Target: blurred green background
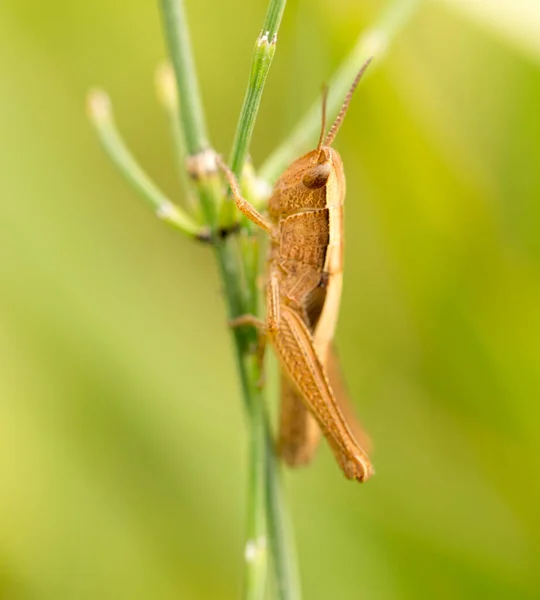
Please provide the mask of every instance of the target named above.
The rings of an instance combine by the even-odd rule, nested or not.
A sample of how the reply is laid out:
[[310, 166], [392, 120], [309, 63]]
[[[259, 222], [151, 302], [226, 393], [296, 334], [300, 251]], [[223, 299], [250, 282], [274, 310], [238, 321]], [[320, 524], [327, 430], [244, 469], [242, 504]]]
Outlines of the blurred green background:
[[[172, 197], [180, 198], [166, 121], [154, 98], [153, 71], [165, 53], [156, 1], [3, 0], [0, 21], [0, 215], [0, 598], [8, 600], [231, 599], [239, 597], [245, 524], [246, 434], [217, 276], [209, 249], [188, 242], [154, 218], [109, 164], [84, 116], [86, 89], [99, 83], [110, 92], [121, 128], [139, 160]], [[386, 60], [363, 82], [336, 143], [348, 175], [345, 290], [337, 340], [352, 395], [375, 444], [376, 477], [363, 487], [344, 480], [325, 446], [310, 469], [285, 475], [285, 485], [293, 514], [305, 599], [540, 599], [539, 529], [540, 379], [540, 5], [537, 1], [427, 1], [395, 41]], [[378, 0], [290, 0], [253, 143], [254, 162], [259, 165], [306, 109], [362, 31], [373, 22], [385, 3]], [[252, 47], [263, 19], [267, 1], [186, 0], [213, 144], [223, 153], [229, 150], [247, 76]]]

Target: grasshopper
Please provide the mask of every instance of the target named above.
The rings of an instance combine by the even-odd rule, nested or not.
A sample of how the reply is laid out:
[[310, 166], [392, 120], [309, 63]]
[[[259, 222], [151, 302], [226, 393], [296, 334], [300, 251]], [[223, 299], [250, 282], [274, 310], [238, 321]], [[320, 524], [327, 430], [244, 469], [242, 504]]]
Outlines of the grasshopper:
[[276, 182], [268, 204], [268, 218], [260, 213], [242, 197], [234, 176], [220, 160], [237, 208], [270, 236], [270, 250], [267, 265], [266, 304], [266, 323], [252, 315], [243, 315], [233, 321], [232, 326], [256, 326], [262, 338], [273, 346], [282, 370], [282, 404], [281, 408], [279, 450], [285, 461], [293, 467], [310, 461], [322, 431], [346, 477], [363, 482], [373, 474], [373, 468], [366, 452], [353, 434], [350, 411], [337, 400], [327, 369], [333, 362], [331, 347], [337, 320], [342, 285], [343, 243], [343, 203], [345, 195], [345, 180], [343, 164], [339, 154], [331, 145], [343, 120], [353, 93], [371, 60], [370, 58], [360, 69], [333, 125], [325, 136], [325, 93], [323, 97], [323, 114], [320, 138], [317, 147], [292, 163]]

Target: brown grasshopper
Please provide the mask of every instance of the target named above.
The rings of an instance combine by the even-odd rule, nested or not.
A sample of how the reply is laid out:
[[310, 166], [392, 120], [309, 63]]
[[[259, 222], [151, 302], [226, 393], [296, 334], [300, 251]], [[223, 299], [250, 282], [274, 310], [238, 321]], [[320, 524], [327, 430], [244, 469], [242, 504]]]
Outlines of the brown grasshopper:
[[253, 315], [244, 315], [233, 321], [232, 326], [252, 325], [256, 327], [274, 348], [282, 370], [282, 399], [279, 450], [286, 462], [294, 467], [309, 461], [318, 443], [320, 429], [326, 438], [340, 466], [347, 477], [363, 482], [373, 474], [373, 468], [366, 453], [355, 437], [342, 409], [352, 418], [350, 411], [338, 403], [326, 369], [332, 362], [331, 347], [336, 325], [341, 294], [343, 253], [343, 204], [345, 193], [345, 177], [341, 158], [331, 145], [343, 120], [352, 95], [369, 63], [371, 58], [361, 68], [330, 131], [325, 137], [325, 104], [324, 99], [321, 133], [317, 148], [293, 162], [276, 182], [268, 204], [268, 219], [242, 198], [234, 175], [221, 163], [238, 209], [270, 235], [271, 244], [267, 270], [266, 299], [267, 316], [266, 324]]

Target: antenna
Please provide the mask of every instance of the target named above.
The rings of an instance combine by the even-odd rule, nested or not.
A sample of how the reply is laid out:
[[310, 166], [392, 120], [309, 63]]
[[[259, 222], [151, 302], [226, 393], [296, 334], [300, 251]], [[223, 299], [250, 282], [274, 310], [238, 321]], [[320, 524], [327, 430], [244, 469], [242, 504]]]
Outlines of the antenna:
[[328, 86], [324, 83], [322, 91], [322, 118], [320, 134], [319, 139], [317, 146], [317, 151], [320, 151], [323, 143], [325, 133], [326, 125], [326, 113], [328, 90]]
[[344, 119], [353, 94], [367, 68], [373, 60], [373, 56], [366, 60], [366, 61], [362, 66], [356, 76], [337, 116], [324, 141], [324, 146], [330, 146], [334, 140]]

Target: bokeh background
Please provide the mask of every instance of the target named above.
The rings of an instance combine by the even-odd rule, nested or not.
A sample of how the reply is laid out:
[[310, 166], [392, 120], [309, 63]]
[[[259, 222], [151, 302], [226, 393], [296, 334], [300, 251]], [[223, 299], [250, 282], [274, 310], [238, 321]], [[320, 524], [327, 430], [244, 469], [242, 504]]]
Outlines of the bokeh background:
[[[121, 128], [138, 158], [171, 197], [181, 200], [166, 122], [154, 98], [153, 71], [165, 53], [156, 1], [3, 0], [0, 15], [0, 598], [8, 600], [231, 599], [239, 597], [245, 522], [246, 441], [245, 426], [217, 277], [209, 249], [190, 243], [154, 219], [105, 158], [83, 112], [86, 89], [99, 83], [111, 93]], [[351, 392], [374, 441], [377, 476], [363, 487], [345, 481], [325, 446], [310, 469], [284, 476], [296, 533], [304, 595], [307, 600], [530, 599], [540, 597], [539, 533], [540, 377], [540, 4], [533, 0], [436, 0], [424, 3], [397, 38], [384, 62], [362, 83], [337, 142], [348, 174], [345, 290], [337, 341]], [[290, 0], [253, 143], [254, 162], [259, 165], [306, 109], [362, 31], [374, 21], [385, 4], [378, 0]], [[212, 139], [219, 152], [228, 152], [244, 90], [252, 47], [264, 16], [266, 1], [186, 0]]]

